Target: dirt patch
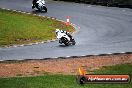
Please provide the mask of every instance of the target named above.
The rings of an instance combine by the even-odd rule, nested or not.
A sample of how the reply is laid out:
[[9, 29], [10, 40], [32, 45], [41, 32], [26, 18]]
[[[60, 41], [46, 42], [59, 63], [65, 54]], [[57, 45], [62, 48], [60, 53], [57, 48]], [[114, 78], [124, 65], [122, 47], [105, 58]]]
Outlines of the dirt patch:
[[0, 65], [0, 77], [6, 77], [23, 76], [32, 76], [36, 75], [51, 74], [77, 74], [79, 66], [80, 67], [82, 67], [88, 70], [94, 69], [98, 69], [103, 66], [109, 66], [119, 64], [128, 63], [132, 63], [132, 54], [123, 54], [119, 55], [115, 55], [101, 56], [96, 56], [82, 57], [72, 58], [64, 59], [60, 59], [44, 60], [32, 60], [20, 62], [1, 62]]

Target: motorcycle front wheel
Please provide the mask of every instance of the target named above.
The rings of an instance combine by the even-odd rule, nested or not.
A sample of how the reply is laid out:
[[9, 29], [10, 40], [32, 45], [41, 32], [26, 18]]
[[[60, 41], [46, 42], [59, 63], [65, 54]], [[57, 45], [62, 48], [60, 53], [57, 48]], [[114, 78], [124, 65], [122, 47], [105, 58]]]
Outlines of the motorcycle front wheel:
[[67, 38], [64, 37], [60, 40], [67, 46], [69, 46], [69, 42], [68, 42]]
[[74, 39], [72, 39], [72, 45], [75, 45], [76, 43]]

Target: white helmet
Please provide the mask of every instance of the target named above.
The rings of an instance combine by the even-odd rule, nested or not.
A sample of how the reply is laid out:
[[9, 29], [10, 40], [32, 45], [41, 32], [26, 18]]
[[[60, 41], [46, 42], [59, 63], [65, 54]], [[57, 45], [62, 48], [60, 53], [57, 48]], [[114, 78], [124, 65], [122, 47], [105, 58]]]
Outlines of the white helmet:
[[55, 32], [57, 33], [61, 30], [58, 29], [56, 29]]

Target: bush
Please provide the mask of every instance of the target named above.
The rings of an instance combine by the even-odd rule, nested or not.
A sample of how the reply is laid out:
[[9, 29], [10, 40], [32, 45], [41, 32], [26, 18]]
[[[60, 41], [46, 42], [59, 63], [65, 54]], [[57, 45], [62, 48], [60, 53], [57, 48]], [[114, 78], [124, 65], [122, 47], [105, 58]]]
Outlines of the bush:
[[114, 6], [118, 7], [116, 6], [121, 7], [131, 7], [132, 9], [132, 0], [64, 0], [62, 1], [67, 1], [78, 2], [82, 2], [90, 4], [102, 5], [107, 6]]

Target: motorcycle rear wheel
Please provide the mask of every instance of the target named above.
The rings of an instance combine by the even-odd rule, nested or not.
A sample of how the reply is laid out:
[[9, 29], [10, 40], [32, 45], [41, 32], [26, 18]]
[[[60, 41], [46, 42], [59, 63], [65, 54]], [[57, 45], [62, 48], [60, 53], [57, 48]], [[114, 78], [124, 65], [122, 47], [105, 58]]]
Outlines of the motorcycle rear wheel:
[[47, 11], [47, 9], [44, 5], [43, 8], [45, 11], [46, 13]]

